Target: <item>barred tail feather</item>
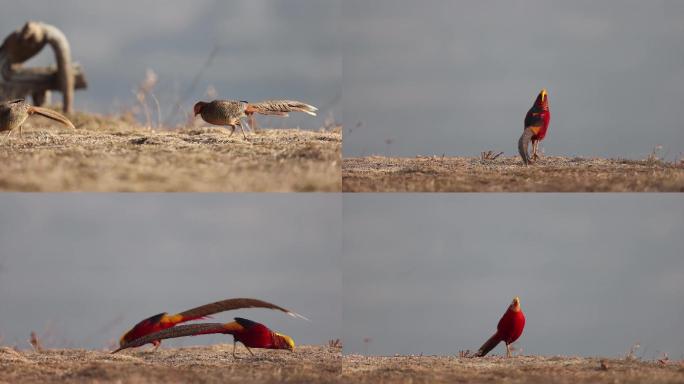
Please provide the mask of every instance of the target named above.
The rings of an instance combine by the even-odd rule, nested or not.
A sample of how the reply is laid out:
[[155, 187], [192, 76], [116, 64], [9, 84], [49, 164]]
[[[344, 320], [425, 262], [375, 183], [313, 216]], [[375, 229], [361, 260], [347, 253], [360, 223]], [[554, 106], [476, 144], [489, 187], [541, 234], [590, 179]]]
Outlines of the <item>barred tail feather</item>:
[[124, 344], [111, 353], [116, 353], [125, 349], [139, 347], [152, 342], [166, 339], [211, 334], [226, 333], [230, 333], [230, 329], [226, 329], [226, 324], [218, 323], [204, 323], [200, 324], [183, 325], [170, 328], [144, 336]]
[[248, 308], [263, 308], [276, 310], [284, 312], [293, 317], [296, 317], [309, 320], [305, 317], [287, 309], [268, 302], [256, 299], [246, 298], [235, 298], [215, 302], [191, 309], [183, 312], [179, 314], [183, 322], [202, 318], [225, 311]]
[[62, 124], [73, 129], [76, 129], [72, 122], [62, 115], [52, 110], [40, 107], [32, 106], [29, 110], [29, 114], [37, 114], [61, 123]]
[[270, 100], [252, 104], [249, 104], [248, 109], [254, 112], [265, 115], [276, 115], [287, 116], [287, 112], [302, 112], [316, 117], [317, 108], [311, 105], [299, 101], [285, 100]]

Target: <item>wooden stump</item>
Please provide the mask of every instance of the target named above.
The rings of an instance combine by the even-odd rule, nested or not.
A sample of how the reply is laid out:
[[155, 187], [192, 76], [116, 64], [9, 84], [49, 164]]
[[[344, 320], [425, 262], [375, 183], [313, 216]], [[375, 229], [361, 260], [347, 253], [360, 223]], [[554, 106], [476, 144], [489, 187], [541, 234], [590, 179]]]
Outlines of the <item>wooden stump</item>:
[[[44, 104], [47, 98], [47, 93], [52, 90], [60, 91], [63, 95], [63, 111], [67, 113], [72, 112], [74, 89], [86, 89], [87, 85], [84, 73], [78, 64], [72, 64], [69, 43], [64, 34], [54, 26], [38, 22], [29, 21], [21, 29], [14, 32], [7, 37], [0, 48], [0, 95], [2, 99], [24, 98], [31, 95], [35, 104], [40, 106]], [[23, 68], [23, 63], [39, 53], [46, 45], [50, 45], [55, 54], [57, 65], [49, 67]]]

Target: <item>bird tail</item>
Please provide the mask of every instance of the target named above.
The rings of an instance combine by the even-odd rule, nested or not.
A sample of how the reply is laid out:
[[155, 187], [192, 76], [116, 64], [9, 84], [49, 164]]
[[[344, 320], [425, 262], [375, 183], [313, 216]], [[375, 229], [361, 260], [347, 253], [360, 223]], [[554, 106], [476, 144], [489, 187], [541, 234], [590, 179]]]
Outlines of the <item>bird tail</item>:
[[247, 308], [263, 308], [277, 310], [285, 313], [293, 317], [302, 318], [300, 319], [308, 320], [306, 317], [282, 307], [276, 305], [262, 300], [246, 298], [235, 298], [215, 302], [191, 309], [181, 313], [179, 315], [183, 322], [204, 318], [210, 315], [226, 311]]
[[170, 328], [157, 332], [149, 334], [145, 336], [126, 343], [111, 353], [116, 353], [122, 350], [142, 346], [152, 342], [166, 339], [190, 336], [195, 336], [208, 334], [231, 333], [231, 329], [226, 329], [226, 325], [221, 323], [204, 323], [200, 324], [183, 325]]
[[522, 158], [524, 164], [527, 165], [530, 163], [530, 158], [528, 152], [529, 143], [534, 135], [534, 132], [529, 128], [525, 128], [525, 129], [518, 142], [518, 147], [519, 153]]
[[499, 337], [498, 332], [491, 337], [482, 345], [478, 351], [475, 356], [478, 357], [483, 357], [486, 355], [493, 349], [501, 342], [501, 338]]
[[248, 104], [246, 112], [258, 113], [264, 115], [288, 116], [288, 112], [302, 112], [316, 117], [317, 108], [311, 105], [302, 102], [289, 100], [270, 100], [257, 103], [252, 103]]
[[76, 129], [72, 122], [62, 115], [52, 110], [45, 108], [33, 106], [29, 110], [29, 114], [37, 114], [61, 123], [64, 125], [73, 129]]

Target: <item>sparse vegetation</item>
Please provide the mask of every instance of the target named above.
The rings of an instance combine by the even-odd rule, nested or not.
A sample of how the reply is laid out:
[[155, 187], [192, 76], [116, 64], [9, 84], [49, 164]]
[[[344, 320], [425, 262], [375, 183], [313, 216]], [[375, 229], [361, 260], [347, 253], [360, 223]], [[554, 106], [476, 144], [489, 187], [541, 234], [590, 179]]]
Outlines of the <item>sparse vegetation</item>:
[[343, 347], [342, 341], [338, 338], [336, 339], [332, 339], [328, 341], [328, 346], [331, 348], [335, 348], [342, 349]]
[[77, 130], [58, 127], [39, 118], [31, 119], [25, 126], [23, 139], [14, 133], [10, 138], [0, 137], [0, 190], [11, 191], [271, 191], [341, 191], [341, 128], [307, 131], [295, 129], [263, 130], [250, 136], [247, 142], [239, 135], [229, 136], [228, 130], [218, 127], [209, 127], [201, 123], [174, 130], [152, 130], [142, 126], [128, 115], [116, 118], [77, 113], [69, 116]]
[[493, 153], [495, 152], [491, 150], [490, 150], [488, 151], [481, 152], [481, 161], [486, 162], [495, 160], [502, 155], [503, 155], [504, 152]]
[[510, 359], [496, 356], [480, 358], [437, 356], [399, 356], [391, 357], [348, 355], [343, 357], [343, 370], [342, 383], [474, 383], [491, 382], [524, 383], [632, 383], [644, 382], [653, 383], [674, 383], [684, 381], [684, 365], [666, 364], [636, 360], [555, 356], [548, 357], [538, 356], [519, 356]]
[[395, 158], [379, 156], [343, 159], [343, 192], [555, 192], [684, 192], [684, 166], [680, 163], [668, 163], [655, 155], [644, 160], [567, 158], [563, 157], [544, 157], [537, 163], [526, 167], [522, 165], [519, 157], [499, 157], [492, 153], [485, 152], [478, 158], [454, 157], [437, 157]]
[[43, 348], [41, 343], [35, 331], [32, 331], [30, 335], [30, 343], [34, 350], [34, 351], [38, 352], [42, 352]]
[[250, 357], [243, 348], [236, 359], [232, 357], [232, 343], [201, 347], [148, 349], [143, 348], [112, 355], [109, 351], [97, 351], [66, 349], [20, 350], [8, 347], [0, 347], [0, 382], [45, 383], [116, 383], [120, 382], [147, 383], [182, 382], [227, 383], [261, 382], [266, 383], [296, 382], [345, 383], [468, 383], [485, 382], [546, 383], [550, 381], [565, 383], [603, 383], [626, 382], [671, 383], [684, 381], [684, 362], [669, 360], [666, 355], [656, 361], [645, 361], [639, 358], [595, 358], [552, 356], [517, 356], [513, 358], [491, 356], [473, 359], [467, 350], [456, 356], [378, 356], [342, 355], [340, 339], [335, 339], [322, 346], [298, 346], [294, 352], [253, 349], [255, 357]]
[[250, 357], [245, 350], [235, 358], [231, 357], [232, 343], [212, 346], [171, 349], [162, 348], [155, 352], [148, 350], [136, 350], [112, 355], [109, 351], [65, 350], [19, 351], [6, 347], [0, 347], [0, 382], [15, 383], [154, 383], [188, 383], [192, 382], [211, 383], [251, 383], [316, 382], [325, 383], [336, 382], [341, 372], [341, 350], [323, 346], [298, 346], [295, 352], [253, 349], [254, 357]]

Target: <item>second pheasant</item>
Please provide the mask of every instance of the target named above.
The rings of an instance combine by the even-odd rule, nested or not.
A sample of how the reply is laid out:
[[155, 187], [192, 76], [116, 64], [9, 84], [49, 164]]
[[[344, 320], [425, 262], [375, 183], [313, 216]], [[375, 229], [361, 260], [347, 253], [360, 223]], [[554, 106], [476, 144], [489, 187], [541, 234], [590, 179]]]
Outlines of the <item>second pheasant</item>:
[[313, 106], [299, 101], [283, 100], [272, 100], [255, 103], [250, 103], [245, 101], [225, 100], [215, 100], [210, 102], [197, 102], [194, 106], [194, 116], [200, 115], [204, 121], [211, 124], [231, 127], [231, 136], [239, 125], [245, 139], [246, 135], [242, 123], [242, 118], [247, 117], [252, 119], [254, 114], [269, 115], [287, 117], [290, 112], [302, 112], [316, 117], [317, 108]]

